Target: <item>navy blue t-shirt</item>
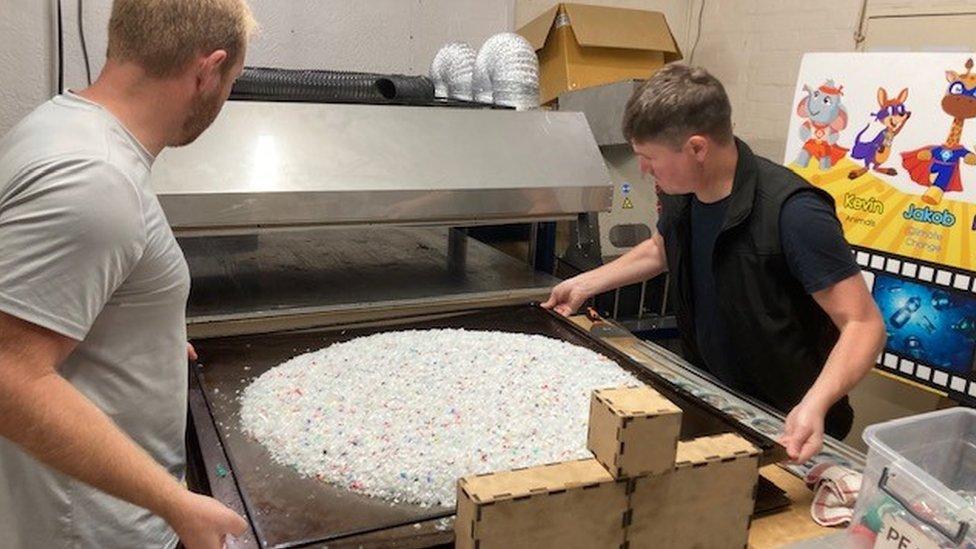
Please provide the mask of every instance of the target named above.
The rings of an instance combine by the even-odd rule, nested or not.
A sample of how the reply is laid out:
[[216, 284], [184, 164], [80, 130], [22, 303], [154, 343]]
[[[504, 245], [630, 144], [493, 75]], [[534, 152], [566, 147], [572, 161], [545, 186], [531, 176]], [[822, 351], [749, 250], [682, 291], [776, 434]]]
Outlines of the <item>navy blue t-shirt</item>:
[[[861, 272], [843, 235], [842, 228], [830, 204], [813, 192], [799, 192], [785, 201], [780, 213], [780, 238], [784, 255], [791, 273], [810, 295]], [[707, 370], [728, 386], [745, 390], [737, 374], [738, 362], [726, 327], [719, 313], [712, 264], [715, 241], [722, 227], [729, 201], [728, 197], [718, 202], [707, 204], [692, 198], [691, 221], [691, 274], [695, 321], [696, 340]]]
[[735, 361], [731, 359], [732, 347], [728, 332], [717, 310], [716, 283], [713, 273], [713, 254], [715, 241], [723, 225], [727, 208], [731, 197], [727, 197], [715, 203], [704, 203], [692, 197], [691, 218], [691, 235], [690, 239], [692, 296], [694, 305], [696, 340], [699, 345], [701, 355], [709, 372], [729, 386], [741, 389], [734, 367]]

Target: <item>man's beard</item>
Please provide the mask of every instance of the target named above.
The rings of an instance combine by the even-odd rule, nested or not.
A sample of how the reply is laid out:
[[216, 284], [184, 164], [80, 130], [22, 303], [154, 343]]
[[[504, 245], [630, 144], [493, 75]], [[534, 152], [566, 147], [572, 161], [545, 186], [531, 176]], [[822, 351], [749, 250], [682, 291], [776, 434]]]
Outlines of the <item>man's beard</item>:
[[215, 93], [212, 97], [203, 97], [193, 105], [189, 114], [184, 123], [177, 141], [170, 145], [176, 147], [188, 145], [197, 139], [212, 123], [218, 115], [224, 102], [221, 98], [219, 93]]

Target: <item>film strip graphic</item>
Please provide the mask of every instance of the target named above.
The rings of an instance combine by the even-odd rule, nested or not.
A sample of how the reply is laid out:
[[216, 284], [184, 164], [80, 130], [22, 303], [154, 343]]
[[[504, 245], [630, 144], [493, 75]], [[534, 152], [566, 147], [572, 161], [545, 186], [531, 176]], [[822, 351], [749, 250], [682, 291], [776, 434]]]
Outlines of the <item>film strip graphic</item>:
[[[855, 258], [874, 297], [878, 301], [879, 287], [883, 279], [903, 281], [927, 287], [936, 295], [956, 296], [976, 306], [976, 277], [974, 273], [905, 257], [853, 246]], [[889, 341], [876, 363], [879, 369], [947, 393], [950, 397], [970, 403], [976, 402], [976, 378], [974, 374], [974, 362], [976, 355], [970, 352], [968, 364], [953, 364], [949, 367], [932, 363], [921, 353], [906, 352], [892, 344], [892, 337], [889, 331]], [[964, 340], [976, 353], [976, 341], [969, 342], [975, 335], [970, 317], [959, 321], [952, 327], [958, 330], [951, 335]], [[890, 329], [890, 315], [882, 308], [886, 326]], [[935, 333], [936, 328], [927, 318], [923, 317]]]

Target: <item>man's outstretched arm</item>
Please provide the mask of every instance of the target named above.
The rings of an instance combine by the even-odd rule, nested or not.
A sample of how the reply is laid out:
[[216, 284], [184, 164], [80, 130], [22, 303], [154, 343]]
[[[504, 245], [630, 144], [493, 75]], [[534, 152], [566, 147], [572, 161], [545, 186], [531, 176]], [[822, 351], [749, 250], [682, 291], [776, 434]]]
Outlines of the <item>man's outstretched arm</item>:
[[585, 301], [595, 295], [620, 287], [650, 279], [668, 270], [663, 237], [657, 232], [652, 238], [646, 240], [612, 262], [564, 281], [554, 288], [548, 300], [541, 305], [551, 309], [565, 316], [573, 315]]
[[886, 341], [886, 332], [884, 322], [862, 276], [858, 273], [812, 295], [814, 299], [829, 316], [840, 332], [839, 338], [832, 350], [819, 376], [801, 401], [788, 415], [782, 440], [792, 460], [804, 463], [821, 449], [824, 435], [824, 419], [830, 407], [850, 391], [872, 368]]
[[226, 534], [239, 535], [247, 529], [244, 520], [215, 500], [189, 492], [90, 401], [57, 373], [56, 367], [75, 349], [76, 341], [13, 316], [0, 312], [0, 435], [14, 442], [40, 462], [114, 496], [150, 510], [167, 521], [189, 548], [219, 548]]

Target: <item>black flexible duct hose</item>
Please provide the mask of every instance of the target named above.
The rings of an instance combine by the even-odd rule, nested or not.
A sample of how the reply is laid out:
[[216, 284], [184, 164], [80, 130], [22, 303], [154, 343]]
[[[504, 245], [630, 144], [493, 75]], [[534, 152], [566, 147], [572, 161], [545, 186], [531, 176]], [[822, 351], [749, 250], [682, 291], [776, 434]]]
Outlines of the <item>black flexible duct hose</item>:
[[298, 70], [256, 67], [246, 67], [233, 86], [231, 99], [298, 101], [333, 103], [372, 103], [429, 104], [434, 102], [434, 90], [432, 82], [424, 76], [384, 75], [367, 73], [315, 70]]

